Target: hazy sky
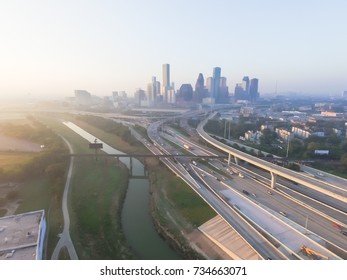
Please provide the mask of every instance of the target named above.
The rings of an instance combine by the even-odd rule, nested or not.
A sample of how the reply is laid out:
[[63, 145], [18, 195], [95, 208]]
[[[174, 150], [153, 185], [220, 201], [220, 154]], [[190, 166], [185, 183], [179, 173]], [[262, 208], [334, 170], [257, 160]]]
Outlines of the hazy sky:
[[200, 72], [206, 77], [211, 76], [213, 67], [222, 67], [222, 76], [227, 77], [230, 91], [234, 91], [235, 83], [240, 82], [245, 75], [259, 78], [260, 93], [274, 92], [278, 80], [278, 91], [290, 91], [332, 94], [347, 90], [347, 1], [342, 0], [183, 0], [23, 0], [0, 0], [0, 97], [26, 95], [51, 97], [73, 95], [74, 89], [85, 89], [96, 95], [110, 95], [113, 90], [125, 90], [131, 95], [137, 87], [145, 89], [152, 76], [162, 81], [162, 63], [171, 64], [171, 78], [177, 89], [183, 83], [190, 83], [194, 86]]

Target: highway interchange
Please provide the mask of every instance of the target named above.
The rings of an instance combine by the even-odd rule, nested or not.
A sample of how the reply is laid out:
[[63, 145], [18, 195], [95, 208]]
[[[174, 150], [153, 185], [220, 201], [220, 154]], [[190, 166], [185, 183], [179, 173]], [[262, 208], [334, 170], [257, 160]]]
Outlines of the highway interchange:
[[[263, 259], [311, 259], [300, 251], [303, 244], [330, 259], [347, 259], [347, 237], [341, 232], [347, 228], [345, 224], [347, 220], [345, 197], [345, 189], [339, 185], [335, 186], [329, 182], [329, 174], [324, 175], [324, 181], [313, 177], [309, 174], [301, 177], [289, 170], [291, 180], [278, 177], [275, 190], [271, 188], [271, 177], [268, 172], [250, 164], [242, 164], [228, 163], [222, 159], [203, 160], [198, 158], [199, 155], [225, 155], [221, 149], [211, 149], [195, 141], [197, 137], [195, 130], [189, 127], [185, 128], [193, 137], [186, 137], [166, 124], [164, 120], [148, 124], [147, 133], [152, 142], [142, 139], [149, 150], [155, 154], [177, 154], [176, 158], [163, 158], [162, 161], [175, 173], [190, 185], [232, 228], [238, 232]], [[299, 182], [306, 180], [311, 184], [317, 181], [318, 188], [292, 182], [298, 177]], [[197, 156], [197, 159], [191, 160], [178, 156], [183, 153], [189, 153]], [[194, 114], [190, 112], [183, 115], [182, 119], [190, 117]], [[269, 163], [271, 170], [277, 169], [273, 165]], [[254, 211], [255, 204], [260, 210]], [[185, 143], [190, 149], [184, 148]], [[319, 254], [312, 256], [319, 258]], [[322, 193], [320, 188], [325, 188]], [[280, 170], [279, 175], [284, 171]]]

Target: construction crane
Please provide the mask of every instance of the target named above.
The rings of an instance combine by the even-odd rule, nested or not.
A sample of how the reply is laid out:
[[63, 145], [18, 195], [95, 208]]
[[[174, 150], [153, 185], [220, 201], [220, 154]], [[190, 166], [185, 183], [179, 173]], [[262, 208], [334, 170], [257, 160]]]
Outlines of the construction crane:
[[300, 251], [304, 253], [306, 255], [312, 258], [313, 259], [324, 259], [328, 260], [330, 258], [314, 250], [309, 248], [304, 245], [302, 246]]

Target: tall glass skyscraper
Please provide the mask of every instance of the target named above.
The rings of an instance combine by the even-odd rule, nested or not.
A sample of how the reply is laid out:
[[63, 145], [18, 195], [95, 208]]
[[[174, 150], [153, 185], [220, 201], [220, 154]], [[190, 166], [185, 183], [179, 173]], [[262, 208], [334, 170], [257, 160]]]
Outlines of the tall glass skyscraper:
[[163, 64], [163, 85], [162, 83], [163, 91], [164, 103], [167, 103], [168, 101], [168, 92], [170, 88], [170, 65], [168, 64]]
[[250, 88], [249, 95], [250, 101], [254, 102], [258, 99], [259, 95], [258, 90], [258, 86], [259, 80], [255, 78], [253, 79], [251, 79], [250, 84]]
[[219, 97], [219, 90], [221, 74], [221, 69], [220, 67], [216, 67], [214, 68], [213, 69], [213, 84], [211, 97], [215, 99], [216, 101]]

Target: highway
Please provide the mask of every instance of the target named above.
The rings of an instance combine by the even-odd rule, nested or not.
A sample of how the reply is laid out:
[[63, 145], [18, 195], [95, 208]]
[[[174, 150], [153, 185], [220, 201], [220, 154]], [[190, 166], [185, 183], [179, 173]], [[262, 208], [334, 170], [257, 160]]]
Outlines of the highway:
[[[161, 159], [172, 171], [178, 175], [187, 183], [191, 186], [193, 190], [207, 202], [218, 214], [222, 216], [224, 220], [238, 232], [247, 243], [253, 248], [265, 259], [269, 258], [274, 259], [287, 259], [287, 257], [276, 248], [249, 224], [234, 210], [223, 201], [217, 197], [199, 180], [192, 170], [191, 166], [188, 166], [188, 163], [184, 163], [185, 165], [179, 163], [175, 163], [169, 159]], [[162, 122], [160, 121], [152, 124], [148, 127], [148, 135], [155, 145], [148, 147], [153, 153], [161, 153], [166, 150], [163, 147], [164, 142], [160, 138], [158, 128]]]
[[[256, 176], [261, 178], [260, 173], [264, 176], [269, 177], [268, 173], [250, 165], [243, 166], [232, 164], [232, 169], [241, 170], [243, 174], [249, 174], [245, 178], [241, 178], [235, 174], [226, 178], [220, 175], [219, 178], [231, 179], [224, 182], [238, 183], [232, 187], [238, 189], [240, 192], [245, 189], [250, 193], [254, 193], [256, 196], [255, 200], [262, 205], [279, 213], [281, 211], [287, 213], [290, 219], [299, 225], [305, 227], [306, 221], [308, 222], [307, 229], [311, 231], [324, 239], [329, 241], [335, 244], [342, 249], [347, 250], [346, 237], [331, 225], [335, 223], [344, 225], [344, 223], [347, 219], [347, 214], [314, 200], [309, 197], [296, 192], [279, 183], [276, 190], [271, 190], [271, 193], [277, 195], [269, 195], [269, 182], [262, 184], [257, 180], [252, 179]], [[230, 169], [223, 163], [217, 160], [210, 160], [215, 168], [230, 174]], [[206, 150], [201, 148], [198, 144], [194, 144], [194, 153], [198, 155], [206, 155]], [[170, 141], [176, 141], [176, 144], [181, 143], [187, 143], [189, 140], [182, 136], [177, 136]], [[211, 173], [210, 167], [206, 165], [198, 165], [207, 172]], [[287, 180], [283, 180], [292, 187], [300, 188], [301, 187], [288, 182]], [[322, 194], [315, 191], [317, 196]], [[305, 188], [309, 191], [313, 191], [309, 188]], [[342, 204], [342, 201], [334, 201]]]
[[[305, 258], [300, 253], [301, 246], [305, 245], [318, 251], [329, 257], [329, 259], [339, 259], [339, 257], [332, 253], [323, 246], [318, 243], [319, 237], [312, 234], [306, 234], [303, 228], [294, 223], [286, 217], [279, 214], [280, 210], [276, 211], [259, 203], [257, 192], [253, 192], [246, 195], [233, 186], [237, 185], [243, 188], [244, 191], [245, 182], [241, 185], [236, 180], [224, 180], [216, 181], [215, 177], [206, 172], [206, 175], [203, 177], [205, 182], [219, 195], [223, 196], [230, 205], [233, 205], [249, 219], [253, 221], [270, 236], [271, 236], [286, 247], [300, 258]], [[262, 196], [265, 197], [269, 197], [269, 194]], [[245, 181], [245, 179], [238, 178], [242, 181]], [[197, 166], [196, 169], [200, 169]], [[288, 216], [290, 215], [286, 212]]]
[[288, 169], [282, 167], [245, 153], [224, 144], [213, 138], [207, 133], [205, 132], [203, 128], [207, 121], [213, 117], [217, 113], [214, 113], [207, 118], [198, 125], [197, 130], [198, 134], [206, 141], [217, 148], [237, 158], [245, 161], [250, 163], [271, 173], [282, 177], [298, 183], [323, 193], [345, 203], [347, 203], [347, 191], [342, 190], [331, 185], [316, 179]]
[[[279, 184], [276, 190], [271, 190], [271, 193], [277, 195], [269, 195], [269, 183], [262, 184], [252, 178], [252, 172], [250, 175], [243, 179], [236, 175], [232, 176], [232, 181], [239, 183], [232, 187], [238, 189], [240, 192], [245, 189], [250, 193], [256, 195], [255, 201], [265, 208], [271, 209], [277, 213], [282, 212], [286, 213], [287, 217], [296, 225], [302, 227], [306, 227], [307, 222], [307, 232], [318, 236], [314, 237], [320, 239], [328, 244], [333, 243], [338, 247], [346, 251], [347, 249], [346, 237], [340, 233], [337, 229], [332, 226], [336, 221], [335, 216], [339, 217], [341, 225], [346, 219], [346, 214], [333, 208], [313, 200], [309, 197], [295, 192], [287, 187], [285, 192], [281, 190], [286, 187]], [[170, 129], [169, 134], [161, 133], [166, 139], [180, 146], [187, 142], [192, 148], [189, 152], [199, 155], [207, 155], [209, 154], [204, 147], [190, 141], [189, 139]], [[228, 171], [224, 164], [218, 160], [210, 160], [210, 163], [218, 169], [224, 170], [224, 174]], [[240, 171], [241, 167], [244, 174], [248, 173], [247, 169], [240, 166], [233, 165]], [[211, 173], [209, 166], [203, 166], [206, 170], [206, 172]], [[259, 172], [259, 169], [249, 165], [244, 167], [255, 169]], [[332, 198], [335, 202], [343, 204], [341, 201], [337, 201]], [[279, 182], [286, 181], [287, 184], [288, 180], [279, 180]], [[224, 178], [220, 174], [219, 179]], [[310, 191], [313, 189], [304, 187]], [[331, 215], [326, 214], [323, 212], [327, 212]], [[289, 183], [293, 186], [299, 186]], [[316, 191], [314, 192], [323, 195]], [[286, 195], [287, 192], [291, 195]], [[216, 152], [211, 153], [215, 154]]]

